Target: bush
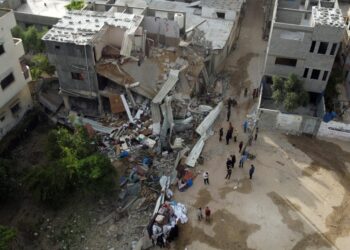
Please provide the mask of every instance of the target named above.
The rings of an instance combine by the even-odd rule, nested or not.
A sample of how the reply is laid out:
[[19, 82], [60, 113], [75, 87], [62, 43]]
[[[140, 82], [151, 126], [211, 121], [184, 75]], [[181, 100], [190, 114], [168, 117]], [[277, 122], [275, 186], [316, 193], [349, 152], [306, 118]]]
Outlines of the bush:
[[285, 80], [280, 77], [273, 76], [273, 80], [272, 91], [273, 89], [272, 97], [276, 104], [282, 104], [286, 110], [290, 112], [303, 105], [304, 107], [309, 102], [309, 98], [308, 93], [304, 90], [303, 85], [303, 81], [299, 80], [297, 76], [292, 74]]
[[28, 26], [30, 27], [24, 29], [19, 26], [17, 26], [12, 29], [12, 35], [13, 37], [22, 39], [25, 52], [27, 53], [31, 53], [35, 54], [37, 53], [41, 53], [45, 51], [45, 45], [43, 41], [41, 39], [46, 33], [49, 30], [45, 26], [42, 30], [38, 30], [35, 26]]
[[69, 4], [65, 6], [67, 8], [65, 9], [72, 10], [81, 10], [84, 6], [85, 4], [83, 0], [71, 0], [70, 4]]
[[0, 225], [0, 250], [6, 250], [10, 248], [10, 245], [12, 241], [16, 238], [16, 232], [14, 229], [6, 227], [2, 225]]
[[32, 169], [25, 179], [26, 185], [36, 199], [54, 207], [61, 205], [64, 199], [73, 191], [78, 191], [85, 194], [104, 195], [117, 189], [117, 174], [110, 161], [107, 157], [97, 152], [96, 143], [89, 137], [84, 127], [78, 127], [73, 134], [64, 128], [53, 130], [49, 133], [46, 151], [49, 160], [49, 164]]

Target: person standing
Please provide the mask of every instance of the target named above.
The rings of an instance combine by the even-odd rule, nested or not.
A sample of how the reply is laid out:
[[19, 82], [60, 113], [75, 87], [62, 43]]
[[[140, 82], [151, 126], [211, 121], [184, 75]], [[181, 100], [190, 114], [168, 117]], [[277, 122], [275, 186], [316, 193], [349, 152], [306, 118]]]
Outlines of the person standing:
[[255, 133], [254, 139], [256, 142], [258, 135], [258, 128], [257, 126]]
[[243, 146], [243, 141], [240, 141], [239, 146], [239, 152], [240, 154]]
[[222, 141], [223, 132], [223, 128], [220, 128], [219, 133], [219, 141]]
[[227, 169], [231, 168], [232, 166], [232, 162], [230, 158], [228, 158], [226, 162], [226, 165]]
[[230, 119], [231, 114], [231, 110], [232, 109], [228, 108], [227, 113], [227, 121], [231, 120]]
[[249, 135], [249, 138], [248, 143], [250, 147], [252, 145], [253, 137], [252, 135]]
[[243, 168], [244, 164], [244, 163], [247, 159], [247, 155], [245, 154], [244, 153], [241, 157], [239, 164], [239, 167], [242, 168]]
[[203, 217], [202, 210], [202, 209], [200, 206], [197, 211], [197, 217], [199, 221], [201, 221]]
[[233, 169], [236, 161], [236, 156], [234, 154], [232, 155], [231, 156], [232, 167]]
[[205, 210], [205, 217], [206, 221], [210, 222], [208, 221], [210, 221], [211, 211], [208, 206], [207, 206]]
[[209, 174], [207, 171], [203, 173], [204, 184], [207, 185], [205, 184], [209, 185]]
[[225, 178], [225, 179], [229, 180], [231, 176], [232, 172], [232, 168], [230, 167], [228, 168], [227, 169], [227, 174]]
[[249, 174], [251, 180], [255, 171], [255, 167], [252, 163], [251, 165], [251, 169], [250, 167]]
[[233, 131], [233, 138], [234, 142], [237, 142], [237, 137], [238, 133], [237, 129], [234, 128]]
[[226, 134], [226, 145], [229, 145], [230, 134], [230, 130], [228, 130]]
[[248, 122], [246, 119], [243, 124], [244, 133], [246, 133], [248, 128]]

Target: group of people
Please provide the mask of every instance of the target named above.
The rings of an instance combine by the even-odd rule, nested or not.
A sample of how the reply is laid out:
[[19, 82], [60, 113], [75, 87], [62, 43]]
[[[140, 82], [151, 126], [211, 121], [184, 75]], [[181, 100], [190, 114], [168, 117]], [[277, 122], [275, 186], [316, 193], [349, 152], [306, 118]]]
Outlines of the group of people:
[[[227, 157], [226, 165], [227, 171], [227, 175], [226, 173], [225, 179], [229, 180], [231, 178], [232, 172], [233, 169], [236, 162], [236, 157], [235, 155], [231, 155], [228, 159]], [[243, 168], [244, 164], [244, 163], [248, 158], [248, 153], [246, 152], [243, 153], [241, 157], [239, 163], [239, 168]], [[252, 163], [249, 172], [249, 174], [251, 180], [255, 171], [255, 167]]]
[[[205, 221], [210, 222], [211, 211], [208, 206], [205, 209], [204, 213], [205, 215]], [[200, 222], [203, 218], [202, 208], [200, 206], [197, 211], [197, 217]]]
[[[233, 139], [234, 142], [237, 142], [237, 129], [234, 128], [231, 122], [229, 122], [229, 127], [226, 134], [226, 144], [228, 145], [230, 140]], [[219, 133], [219, 141], [222, 141], [222, 139], [224, 132], [223, 128], [220, 128]]]

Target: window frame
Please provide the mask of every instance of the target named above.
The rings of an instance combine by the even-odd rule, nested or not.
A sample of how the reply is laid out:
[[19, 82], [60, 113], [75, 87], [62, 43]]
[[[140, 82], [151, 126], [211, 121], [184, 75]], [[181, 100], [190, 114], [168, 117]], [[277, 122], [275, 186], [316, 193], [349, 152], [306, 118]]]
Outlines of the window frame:
[[338, 44], [339, 43], [333, 43], [331, 48], [330, 55], [335, 55], [337, 50]]
[[[0, 85], [3, 90], [4, 90], [10, 86], [14, 81], [15, 83], [15, 77], [12, 71], [7, 75], [0, 81]], [[7, 80], [11, 82], [5, 83], [3, 82], [6, 81], [7, 77], [8, 78], [11, 80]]]
[[15, 115], [19, 113], [21, 109], [21, 106], [19, 100], [18, 102], [10, 107], [10, 108], [12, 115]]
[[5, 50], [4, 43], [0, 43], [0, 56], [6, 52]]
[[309, 73], [309, 68], [304, 68], [303, 78], [307, 78]]
[[325, 71], [323, 72], [322, 81], [326, 81], [328, 77], [329, 72], [327, 71]]
[[328, 50], [329, 44], [328, 42], [320, 42], [317, 52], [317, 54], [321, 54], [324, 55], [326, 54]]
[[84, 80], [84, 76], [83, 73], [79, 72], [71, 72], [71, 78], [74, 80], [78, 80], [82, 81]]
[[[280, 57], [276, 57], [275, 60], [275, 65], [287, 66], [292, 67], [296, 67], [298, 60], [293, 58]], [[289, 61], [290, 63], [287, 62]], [[293, 64], [292, 62], [293, 60]]]
[[[320, 74], [321, 74], [321, 70], [315, 69], [313, 69], [311, 73], [310, 79], [315, 80], [319, 80]], [[318, 72], [315, 74], [317, 74], [317, 78], [314, 78], [313, 74], [314, 76], [314, 72]]]
[[314, 53], [316, 45], [316, 41], [312, 41], [311, 46], [309, 51], [310, 53]]

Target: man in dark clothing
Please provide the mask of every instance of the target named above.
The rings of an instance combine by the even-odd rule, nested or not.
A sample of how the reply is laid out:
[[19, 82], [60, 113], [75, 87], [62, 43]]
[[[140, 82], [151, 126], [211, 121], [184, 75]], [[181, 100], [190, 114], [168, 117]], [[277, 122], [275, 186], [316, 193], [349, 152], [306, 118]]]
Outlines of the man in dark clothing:
[[228, 158], [226, 162], [226, 165], [227, 169], [231, 168], [232, 166], [232, 162], [230, 158]]
[[231, 120], [230, 119], [231, 111], [230, 107], [227, 112], [227, 121]]
[[251, 180], [254, 173], [255, 169], [255, 168], [253, 164], [251, 164], [251, 169], [250, 167], [249, 174]]
[[226, 134], [226, 144], [229, 145], [230, 133], [229, 129]]
[[228, 179], [229, 180], [231, 176], [232, 172], [232, 168], [228, 168], [227, 170], [227, 174], [225, 178], [226, 179]]
[[259, 130], [257, 126], [255, 133], [254, 139], [256, 142], [258, 134], [258, 130]]
[[243, 141], [240, 141], [239, 146], [239, 152], [240, 154], [243, 146]]
[[232, 167], [233, 169], [236, 161], [236, 156], [234, 154], [232, 155], [231, 156]]
[[223, 132], [223, 128], [220, 128], [219, 133], [219, 141], [222, 141]]

